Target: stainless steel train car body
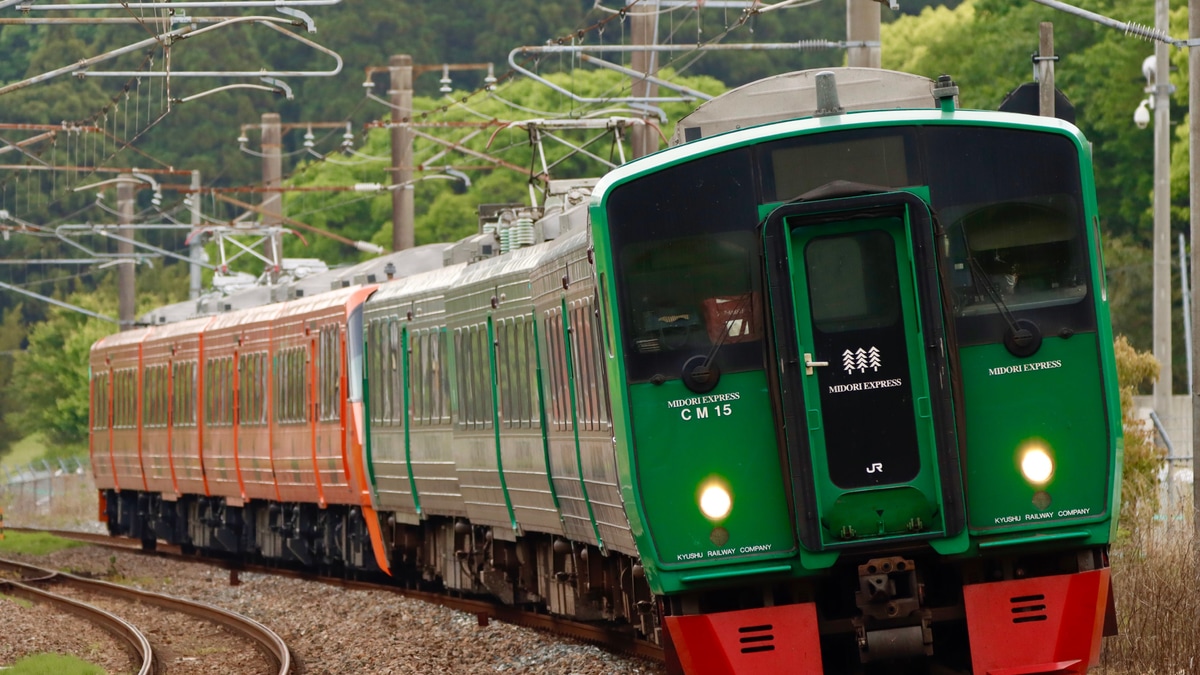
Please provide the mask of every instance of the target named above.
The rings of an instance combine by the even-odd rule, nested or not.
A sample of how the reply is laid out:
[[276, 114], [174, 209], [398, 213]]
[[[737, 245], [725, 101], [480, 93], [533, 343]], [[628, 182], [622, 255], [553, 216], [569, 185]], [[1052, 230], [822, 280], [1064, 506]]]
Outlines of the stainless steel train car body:
[[[543, 401], [546, 413], [546, 433], [549, 450], [550, 474], [561, 510], [564, 531], [570, 539], [637, 556], [620, 494], [602, 354], [603, 338], [596, 312], [596, 292], [594, 268], [590, 261], [591, 241], [586, 227], [575, 227], [548, 247], [532, 279], [535, 307], [540, 334]], [[583, 208], [574, 211], [582, 222]]]
[[397, 521], [416, 525], [425, 513], [455, 517], [467, 515], [451, 450], [450, 381], [448, 338], [445, 326], [445, 296], [454, 288], [467, 265], [461, 264], [383, 284], [365, 305], [369, 433], [369, 460], [372, 470], [376, 508], [394, 514]]
[[548, 481], [540, 415], [533, 415], [536, 398], [530, 276], [545, 247], [535, 246], [474, 263], [463, 273], [454, 295], [446, 303], [447, 327], [452, 337], [456, 393], [453, 452], [468, 516], [474, 524], [493, 526], [495, 537], [512, 541], [521, 530], [562, 533], [561, 519]]

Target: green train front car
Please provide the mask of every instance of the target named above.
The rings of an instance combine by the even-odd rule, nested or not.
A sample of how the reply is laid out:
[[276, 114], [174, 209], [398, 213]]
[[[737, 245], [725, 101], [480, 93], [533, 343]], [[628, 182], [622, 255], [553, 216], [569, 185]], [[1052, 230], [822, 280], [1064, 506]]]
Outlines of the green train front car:
[[[871, 639], [903, 642], [906, 654], [935, 652], [930, 627], [971, 632], [976, 668], [1009, 662], [1003, 653], [990, 662], [982, 625], [998, 616], [991, 598], [1028, 577], [1071, 581], [1072, 589], [1107, 584], [1106, 548], [1114, 521], [1120, 478], [1120, 433], [1112, 339], [1104, 293], [1089, 146], [1075, 128], [1052, 119], [947, 110], [849, 114], [780, 123], [703, 139], [620, 168], [604, 179], [594, 193], [591, 214], [607, 347], [615, 435], [625, 507], [652, 590], [664, 598], [677, 630], [695, 616], [710, 622], [692, 635], [718, 635], [718, 617], [790, 623], [792, 633], [813, 633], [799, 650], [829, 652], [830, 635], [849, 632], [865, 663]], [[1071, 591], [1075, 603], [1092, 591]]]

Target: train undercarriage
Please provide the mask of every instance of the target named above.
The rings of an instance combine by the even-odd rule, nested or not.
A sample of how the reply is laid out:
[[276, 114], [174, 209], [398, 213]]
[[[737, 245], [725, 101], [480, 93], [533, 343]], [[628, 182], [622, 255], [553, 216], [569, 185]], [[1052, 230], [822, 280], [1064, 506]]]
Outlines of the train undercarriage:
[[[456, 594], [494, 597], [504, 604], [525, 607], [578, 620], [629, 626], [638, 636], [658, 642], [660, 633], [655, 604], [639, 564], [625, 555], [604, 553], [596, 547], [536, 532], [506, 541], [491, 527], [474, 525], [462, 518], [432, 517], [416, 525], [403, 524], [381, 513], [382, 528], [394, 582], [409, 587]], [[154, 493], [109, 490], [103, 494], [102, 507], [110, 534], [138, 538], [149, 551], [160, 541], [180, 546], [185, 550], [246, 562], [285, 565], [337, 576], [370, 578], [384, 576], [372, 553], [372, 545], [360, 508], [336, 504], [323, 508], [307, 503], [250, 502], [234, 507], [221, 498], [186, 496], [171, 502]]]

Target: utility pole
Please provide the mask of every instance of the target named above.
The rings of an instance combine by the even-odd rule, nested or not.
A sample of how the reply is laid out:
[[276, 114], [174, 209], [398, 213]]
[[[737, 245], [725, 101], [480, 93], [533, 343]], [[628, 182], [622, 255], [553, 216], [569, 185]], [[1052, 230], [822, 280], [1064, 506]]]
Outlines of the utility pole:
[[1054, 117], [1056, 113], [1055, 106], [1054, 35], [1052, 22], [1042, 22], [1039, 26], [1039, 46], [1038, 69], [1039, 93], [1039, 116]]
[[263, 226], [267, 228], [276, 228], [276, 232], [268, 235], [264, 243], [264, 257], [272, 261], [268, 274], [272, 284], [277, 281], [281, 267], [281, 235], [278, 230], [282, 225], [282, 192], [280, 191], [282, 176], [282, 136], [280, 115], [276, 113], [264, 113], [261, 117], [261, 137], [263, 161], [262, 176], [265, 191], [261, 205]]
[[191, 175], [191, 204], [190, 208], [192, 231], [191, 242], [189, 246], [189, 257], [192, 261], [189, 266], [189, 298], [194, 300], [199, 298], [201, 291], [201, 266], [203, 255], [203, 247], [197, 233], [202, 223], [201, 218], [200, 192], [201, 184], [201, 176], [199, 170], [192, 170]]
[[389, 101], [392, 107], [391, 144], [391, 184], [401, 186], [392, 189], [393, 252], [408, 249], [415, 245], [415, 211], [413, 185], [413, 161], [412, 134], [406, 123], [411, 122], [413, 91], [413, 64], [411, 55], [395, 55], [389, 58], [388, 68], [390, 80]]
[[[1200, 192], [1200, 0], [1188, 0], [1188, 32], [1189, 42], [1194, 44], [1188, 50], [1189, 70], [1189, 109], [1191, 113], [1189, 125], [1190, 211], [1191, 273], [1191, 287], [1194, 293], [1200, 286]], [[1192, 420], [1191, 449], [1193, 475], [1198, 467], [1196, 462], [1200, 425], [1200, 397], [1194, 388], [1190, 393], [1191, 399]], [[1200, 481], [1193, 478], [1193, 550], [1200, 550]], [[1193, 348], [1200, 343], [1200, 314], [1194, 301], [1191, 316], [1186, 319], [1192, 321]], [[1200, 355], [1192, 354], [1192, 377], [1193, 387], [1200, 386]], [[1200, 620], [1200, 615], [1192, 620]]]
[[880, 30], [881, 16], [881, 4], [876, 0], [847, 0], [847, 41], [852, 42], [861, 41], [875, 43], [874, 47], [852, 47], [847, 50], [848, 66], [853, 67], [881, 68]]
[[[1160, 418], [1170, 421], [1170, 403], [1172, 392], [1171, 285], [1170, 198], [1170, 133], [1169, 100], [1170, 89], [1168, 53], [1169, 45], [1161, 41], [1155, 41], [1155, 74], [1147, 89], [1152, 97], [1154, 113], [1153, 226], [1153, 292], [1152, 297], [1153, 353], [1160, 366], [1160, 374], [1153, 387], [1154, 407]], [[1168, 0], [1155, 0], [1156, 29], [1166, 34], [1169, 28]]]
[[[632, 39], [634, 45], [657, 45], [658, 14], [659, 4], [658, 0], [651, 2], [638, 2], [629, 9], [631, 25]], [[647, 124], [631, 127], [630, 132], [631, 153], [633, 158], [642, 157], [657, 151], [659, 147], [659, 139], [655, 129], [649, 125], [650, 115], [648, 111], [642, 115]], [[650, 50], [632, 52], [630, 59], [631, 70], [641, 75], [650, 76], [657, 70], [657, 52]], [[631, 75], [631, 97], [654, 97], [658, 95], [658, 86], [639, 75]], [[649, 106], [647, 102], [641, 106]]]
[[130, 174], [121, 174], [117, 187], [117, 203], [119, 228], [117, 250], [120, 257], [118, 267], [118, 316], [120, 331], [133, 329], [136, 307], [135, 290], [134, 247], [130, 240], [133, 236], [133, 229], [127, 226], [132, 225], [134, 214], [134, 184], [140, 182]]

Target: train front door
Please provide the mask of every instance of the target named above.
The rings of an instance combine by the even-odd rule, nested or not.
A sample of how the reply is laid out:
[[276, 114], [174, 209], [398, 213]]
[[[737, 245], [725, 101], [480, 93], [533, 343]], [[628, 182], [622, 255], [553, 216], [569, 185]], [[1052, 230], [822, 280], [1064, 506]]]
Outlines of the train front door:
[[947, 533], [947, 506], [961, 512], [961, 503], [943, 504], [943, 479], [939, 465], [939, 441], [943, 460], [954, 455], [946, 382], [945, 346], [934, 271], [931, 219], [923, 201], [906, 192], [783, 206], [768, 219], [765, 232], [769, 257], [774, 254], [772, 290], [776, 340], [781, 354], [784, 416], [793, 467], [793, 491], [819, 514], [802, 538], [808, 546], [822, 549], [887, 538], [944, 537]]

